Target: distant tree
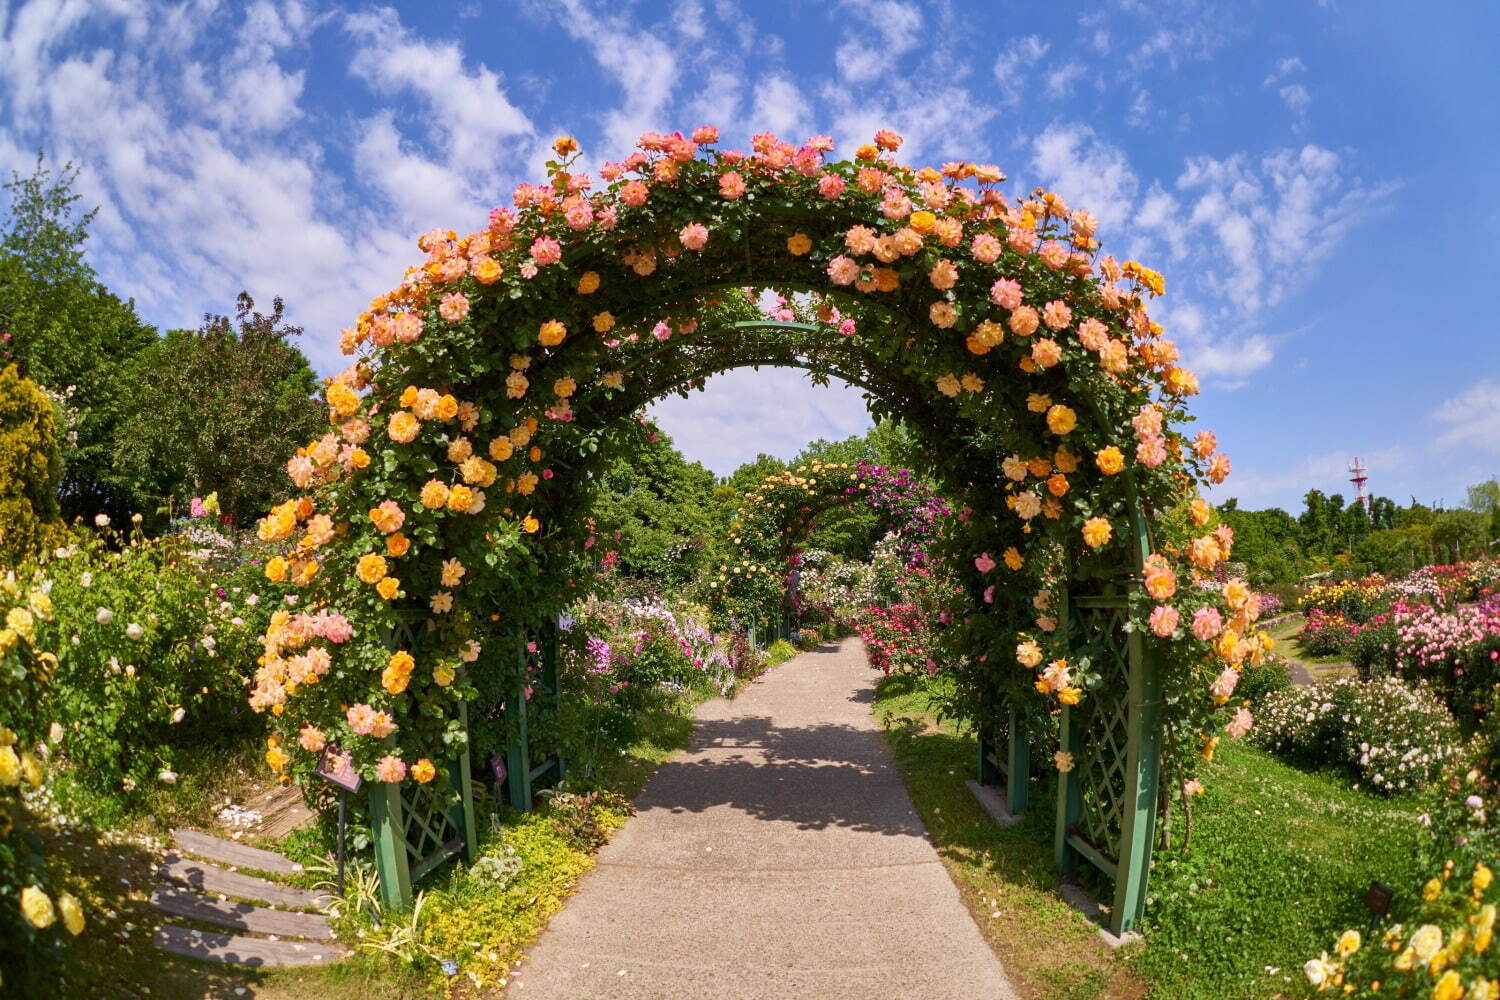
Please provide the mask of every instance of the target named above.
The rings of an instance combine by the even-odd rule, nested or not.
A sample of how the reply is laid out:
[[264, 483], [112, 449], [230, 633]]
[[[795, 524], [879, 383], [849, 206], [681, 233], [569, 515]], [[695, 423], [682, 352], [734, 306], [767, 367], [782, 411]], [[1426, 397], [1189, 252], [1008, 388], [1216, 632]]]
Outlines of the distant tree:
[[190, 497], [217, 491], [223, 511], [245, 524], [263, 512], [273, 499], [291, 490], [283, 466], [296, 449], [327, 429], [325, 406], [313, 398], [318, 382], [305, 356], [291, 340], [303, 331], [285, 322], [283, 301], [276, 297], [270, 315], [256, 311], [251, 296], [242, 292], [237, 298], [235, 319], [208, 313], [198, 331], [173, 330], [141, 353], [129, 369], [135, 391], [134, 407], [122, 427], [114, 449], [118, 464], [162, 500], [186, 501]]
[[1394, 501], [1386, 497], [1375, 497], [1371, 499], [1370, 510], [1370, 517], [1372, 525], [1376, 530], [1387, 530], [1396, 527], [1397, 508]]
[[1413, 497], [1410, 505], [1404, 508], [1397, 508], [1395, 515], [1395, 527], [1429, 526], [1433, 523], [1436, 513], [1433, 509], [1416, 501]]
[[1412, 525], [1408, 527], [1376, 530], [1355, 545], [1354, 555], [1367, 569], [1391, 576], [1406, 574], [1428, 563], [1431, 549], [1430, 530], [1426, 525]]
[[129, 359], [155, 339], [154, 331], [137, 317], [133, 304], [107, 292], [84, 256], [88, 230], [97, 210], [80, 212], [73, 188], [78, 172], [70, 163], [55, 173], [39, 154], [34, 172], [25, 178], [16, 173], [3, 186], [10, 198], [0, 222], [0, 362], [15, 361], [21, 374], [43, 387], [60, 406], [59, 448], [64, 470], [59, 489], [62, 513], [69, 518], [103, 511], [119, 517], [136, 508], [140, 501], [135, 484], [112, 466], [115, 435], [128, 409], [133, 391], [126, 376]]
[[1237, 499], [1231, 498], [1219, 507], [1221, 520], [1235, 530], [1235, 539], [1232, 558], [1244, 563], [1251, 582], [1257, 585], [1294, 582], [1304, 571], [1305, 563], [1301, 546], [1301, 524], [1283, 509], [1245, 510], [1240, 508]]
[[1437, 514], [1433, 522], [1430, 535], [1436, 557], [1447, 563], [1453, 563], [1484, 554], [1488, 538], [1488, 518], [1476, 511], [1460, 509]]
[[1488, 522], [1488, 530], [1491, 542], [1500, 540], [1500, 481], [1492, 477], [1490, 480], [1468, 487], [1467, 494], [1467, 507], [1487, 516]]
[[598, 487], [590, 512], [599, 535], [617, 552], [622, 573], [650, 579], [661, 586], [679, 587], [696, 579], [711, 563], [716, 565], [723, 554], [724, 543], [716, 515], [715, 476], [698, 462], [688, 462], [664, 433], [652, 432], [640, 447], [616, 460], [598, 476]]

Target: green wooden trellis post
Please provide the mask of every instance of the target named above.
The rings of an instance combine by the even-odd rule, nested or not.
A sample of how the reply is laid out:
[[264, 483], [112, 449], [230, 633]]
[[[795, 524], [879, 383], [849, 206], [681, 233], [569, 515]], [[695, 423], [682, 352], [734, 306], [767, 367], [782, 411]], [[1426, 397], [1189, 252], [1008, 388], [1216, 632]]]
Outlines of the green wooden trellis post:
[[[517, 687], [506, 700], [507, 733], [506, 754], [507, 783], [510, 805], [521, 811], [529, 811], [535, 806], [535, 785], [555, 769], [554, 781], [561, 782], [567, 772], [561, 754], [554, 754], [537, 766], [532, 767], [527, 699], [525, 695], [527, 656], [524, 634], [518, 643], [517, 652], [519, 664]], [[542, 668], [538, 680], [542, 689], [555, 699], [560, 691], [557, 625], [551, 621], [540, 630], [539, 650], [542, 656]]]
[[1014, 816], [1019, 816], [1029, 808], [1030, 765], [1030, 749], [1024, 716], [1013, 708], [1008, 712], [1004, 735], [1004, 759], [999, 756], [1001, 740], [992, 741], [988, 735], [982, 733], [979, 738], [978, 780], [982, 784], [996, 784], [1003, 780], [1006, 788], [1006, 809]]
[[[441, 786], [433, 784], [369, 782], [367, 788], [376, 861], [383, 901], [388, 908], [400, 910], [411, 903], [413, 885], [461, 852], [470, 863], [477, 857], [478, 835], [473, 805], [471, 768], [466, 705], [459, 705], [459, 723], [465, 739], [455, 756], [444, 764], [448, 780]], [[412, 650], [418, 645], [414, 623], [425, 619], [425, 614], [417, 613], [405, 616], [383, 637], [388, 648]]]
[[[1076, 640], [1088, 640], [1104, 683], [1083, 706], [1063, 708], [1059, 749], [1073, 756], [1073, 769], [1060, 775], [1054, 841], [1055, 863], [1065, 876], [1085, 860], [1115, 881], [1109, 928], [1118, 935], [1134, 928], [1141, 920], [1146, 900], [1159, 790], [1161, 681], [1158, 666], [1139, 633], [1125, 629], [1130, 614], [1127, 596], [1068, 594], [1063, 600], [1058, 627]], [[1133, 518], [1136, 568], [1141, 566], [1150, 545], [1138, 509]]]

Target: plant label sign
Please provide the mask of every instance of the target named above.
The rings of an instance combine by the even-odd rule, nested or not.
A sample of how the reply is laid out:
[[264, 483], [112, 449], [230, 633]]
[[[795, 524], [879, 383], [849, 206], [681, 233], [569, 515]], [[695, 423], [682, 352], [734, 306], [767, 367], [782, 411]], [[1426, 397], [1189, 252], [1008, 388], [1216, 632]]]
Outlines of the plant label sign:
[[353, 793], [358, 792], [362, 784], [362, 777], [353, 766], [352, 755], [343, 751], [335, 744], [331, 743], [325, 746], [314, 772], [318, 776], [347, 792]]

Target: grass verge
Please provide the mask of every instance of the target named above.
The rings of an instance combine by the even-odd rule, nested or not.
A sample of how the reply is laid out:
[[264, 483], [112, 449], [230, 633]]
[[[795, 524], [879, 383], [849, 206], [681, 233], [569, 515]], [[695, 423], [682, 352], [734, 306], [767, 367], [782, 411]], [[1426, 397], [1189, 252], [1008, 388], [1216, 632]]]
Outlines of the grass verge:
[[1051, 811], [1044, 803], [1011, 828], [1000, 828], [979, 805], [963, 782], [973, 776], [977, 750], [973, 737], [957, 733], [952, 723], [935, 721], [930, 699], [942, 679], [889, 677], [879, 683], [873, 711], [887, 729], [890, 744], [914, 802], [947, 869], [987, 942], [995, 951], [1016, 988], [1027, 1000], [1113, 1000], [1145, 996], [1145, 984], [1129, 968], [1122, 953], [1111, 952], [1088, 922], [1058, 895], [1050, 843]]
[[1304, 994], [1301, 963], [1325, 950], [1343, 929], [1364, 924], [1363, 894], [1373, 879], [1407, 890], [1420, 883], [1414, 855], [1423, 838], [1414, 801], [1371, 796], [1334, 777], [1300, 771], [1255, 748], [1227, 740], [1202, 775], [1208, 792], [1194, 800], [1191, 839], [1182, 851], [1186, 830], [1180, 808], [1173, 811], [1172, 849], [1156, 852], [1145, 930], [1146, 945], [1109, 952], [1088, 924], [1060, 899], [1052, 859], [1052, 785], [1033, 790], [1033, 811], [1010, 829], [998, 828], [967, 791], [977, 750], [974, 739], [933, 718], [930, 703], [943, 679], [893, 677], [881, 681], [873, 711], [886, 728], [912, 797], [965, 902], [1023, 997], [1051, 1000], [1112, 1000], [1146, 996], [1171, 1000], [1259, 1000]]

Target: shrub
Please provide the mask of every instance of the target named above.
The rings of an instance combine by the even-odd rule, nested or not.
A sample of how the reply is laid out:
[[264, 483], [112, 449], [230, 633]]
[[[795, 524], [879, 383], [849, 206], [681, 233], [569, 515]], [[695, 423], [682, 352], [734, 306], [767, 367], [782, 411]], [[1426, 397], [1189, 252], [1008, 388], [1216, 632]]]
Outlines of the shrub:
[[262, 720], [246, 707], [243, 694], [261, 649], [258, 639], [282, 598], [259, 574], [261, 549], [202, 528], [157, 539], [106, 531], [84, 533], [35, 568], [48, 582], [56, 615], [38, 628], [61, 659], [55, 684], [49, 688], [45, 711], [65, 729], [60, 751], [69, 766], [58, 790], [63, 804], [104, 822], [115, 819], [144, 797], [148, 784], [175, 781], [179, 765], [211, 748], [259, 731]]
[[1388, 794], [1412, 791], [1436, 779], [1461, 752], [1461, 736], [1457, 725], [1441, 701], [1425, 688], [1409, 688], [1394, 677], [1363, 681], [1345, 678], [1317, 685], [1284, 690], [1268, 697], [1261, 707], [1251, 736], [1258, 744], [1299, 765], [1316, 768], [1331, 766], [1345, 769], [1357, 778]]
[[1390, 675], [1395, 672], [1397, 661], [1397, 632], [1395, 624], [1384, 616], [1377, 616], [1370, 625], [1358, 631], [1351, 642], [1348, 653], [1361, 678], [1367, 680], [1373, 677]]
[[1234, 692], [1235, 697], [1249, 701], [1252, 707], [1257, 707], [1270, 695], [1288, 688], [1292, 685], [1292, 675], [1289, 663], [1280, 657], [1270, 657], [1260, 666], [1248, 668], [1240, 673], [1240, 678]]
[[775, 666], [792, 658], [796, 655], [797, 649], [785, 640], [776, 640], [766, 651], [766, 662], [768, 667]]
[[813, 648], [821, 644], [823, 637], [821, 629], [817, 628], [801, 628], [796, 632], [797, 639], [797, 643], [801, 648], [806, 649]]
[[1347, 655], [1351, 648], [1359, 627], [1339, 613], [1328, 613], [1318, 609], [1314, 609], [1306, 613], [1305, 624], [1298, 641], [1303, 650], [1313, 656]]
[[21, 377], [13, 363], [0, 371], [0, 566], [13, 566], [25, 558], [58, 544], [64, 531], [58, 510], [57, 491], [62, 472], [58, 452], [54, 414], [51, 404], [34, 383]]

